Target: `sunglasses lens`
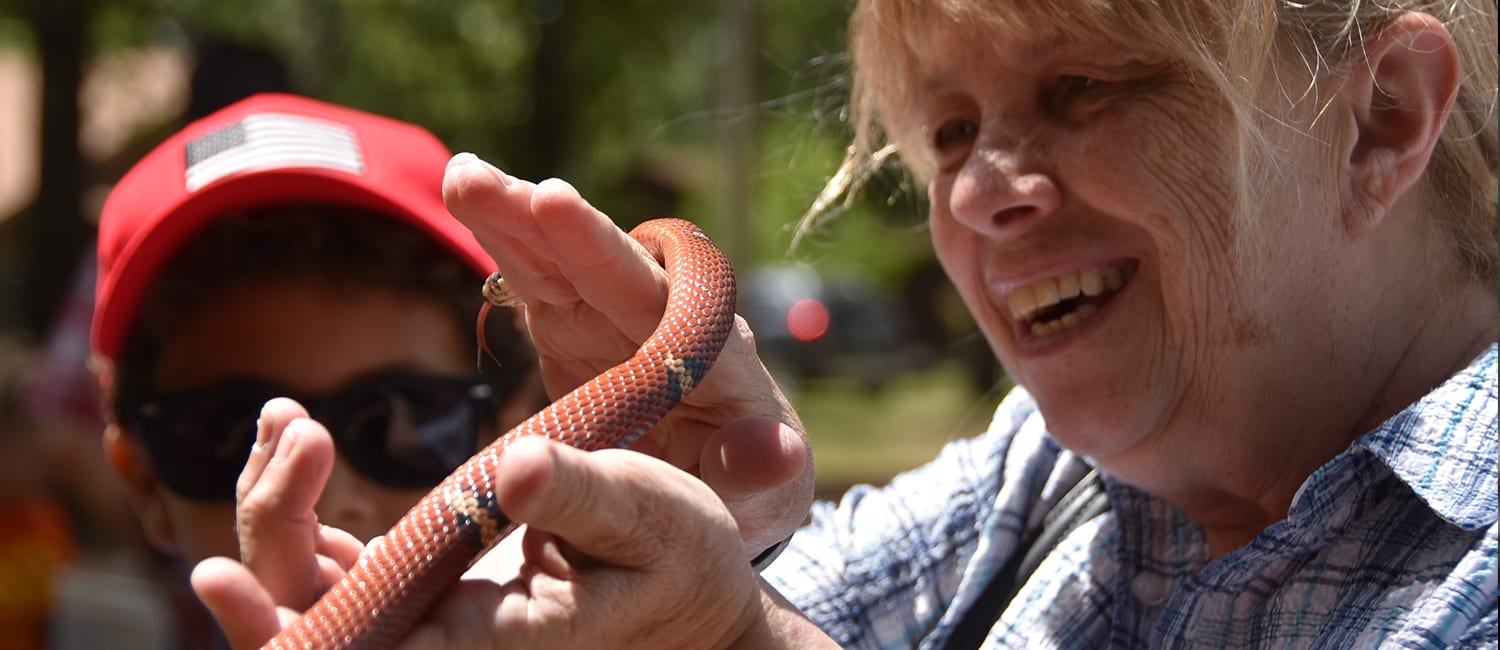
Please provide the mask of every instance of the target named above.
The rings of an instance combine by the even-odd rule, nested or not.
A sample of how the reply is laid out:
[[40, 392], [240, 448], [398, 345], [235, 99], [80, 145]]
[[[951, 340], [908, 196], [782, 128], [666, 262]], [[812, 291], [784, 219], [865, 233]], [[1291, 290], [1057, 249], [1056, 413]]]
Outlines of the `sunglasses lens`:
[[488, 388], [471, 380], [455, 381], [439, 378], [409, 379], [389, 380], [346, 395], [330, 415], [330, 422], [341, 451], [360, 472], [383, 485], [396, 488], [430, 488], [438, 483], [477, 451], [479, 431], [490, 410], [471, 394], [474, 389]]
[[[493, 418], [497, 394], [491, 385], [476, 378], [395, 374], [370, 379], [321, 399], [302, 400], [313, 416], [331, 429], [338, 450], [365, 477], [384, 486], [403, 489], [431, 489], [478, 450], [479, 433]], [[286, 392], [254, 382], [230, 382], [162, 397], [137, 408], [132, 428], [142, 436], [161, 479], [174, 492], [188, 499], [208, 501], [234, 501], [237, 480], [255, 441], [259, 414], [266, 400]]]
[[197, 393], [145, 405], [136, 427], [143, 437], [157, 472], [168, 488], [186, 498], [209, 501], [232, 501], [235, 497], [236, 482], [255, 442], [259, 412], [266, 399], [253, 391], [235, 389], [209, 395]]

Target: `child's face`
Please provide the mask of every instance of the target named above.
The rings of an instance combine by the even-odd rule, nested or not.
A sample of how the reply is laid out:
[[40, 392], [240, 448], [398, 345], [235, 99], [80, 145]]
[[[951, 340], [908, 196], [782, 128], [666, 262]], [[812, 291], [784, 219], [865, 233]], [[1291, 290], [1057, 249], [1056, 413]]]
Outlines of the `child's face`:
[[[209, 301], [190, 316], [163, 351], [154, 383], [158, 393], [173, 393], [211, 386], [235, 379], [249, 379], [283, 388], [294, 394], [319, 396], [336, 393], [373, 375], [396, 372], [457, 377], [474, 375], [473, 345], [461, 338], [465, 333], [440, 304], [389, 291], [336, 289], [321, 283], [238, 286]], [[213, 555], [237, 556], [233, 501], [188, 500], [161, 484], [158, 469], [125, 476], [141, 512], [145, 530], [157, 546], [179, 553], [189, 564]], [[376, 481], [352, 466], [343, 447], [316, 510], [320, 521], [366, 539], [384, 532], [431, 487], [393, 488]], [[144, 449], [129, 433], [114, 437], [140, 460], [146, 458]], [[480, 436], [494, 435], [493, 421]]]

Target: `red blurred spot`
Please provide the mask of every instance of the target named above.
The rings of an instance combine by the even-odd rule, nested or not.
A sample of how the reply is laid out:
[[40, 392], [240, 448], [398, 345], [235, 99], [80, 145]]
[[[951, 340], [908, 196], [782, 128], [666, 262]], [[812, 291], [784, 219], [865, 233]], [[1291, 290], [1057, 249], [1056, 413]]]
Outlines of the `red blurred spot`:
[[822, 303], [813, 299], [803, 299], [794, 303], [787, 312], [787, 327], [792, 336], [800, 341], [808, 342], [818, 339], [827, 332], [830, 321], [829, 313]]

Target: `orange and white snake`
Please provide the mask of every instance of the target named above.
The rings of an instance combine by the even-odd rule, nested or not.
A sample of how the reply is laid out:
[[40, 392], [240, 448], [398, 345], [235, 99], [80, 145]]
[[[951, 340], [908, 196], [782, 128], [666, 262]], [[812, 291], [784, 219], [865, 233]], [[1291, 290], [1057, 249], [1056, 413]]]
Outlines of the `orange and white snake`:
[[[262, 647], [276, 650], [382, 648], [393, 646], [444, 591], [486, 550], [517, 527], [497, 506], [492, 478], [499, 453], [513, 441], [524, 436], [541, 436], [587, 450], [628, 446], [655, 425], [705, 376], [734, 328], [735, 292], [734, 273], [727, 259], [697, 226], [684, 220], [662, 219], [643, 223], [629, 233], [665, 266], [669, 284], [667, 304], [661, 322], [632, 357], [575, 389], [504, 434], [458, 468], [411, 509], [386, 533], [383, 543], [370, 546], [342, 580], [322, 596], [300, 619]], [[491, 304], [503, 301], [494, 278], [484, 287]]]

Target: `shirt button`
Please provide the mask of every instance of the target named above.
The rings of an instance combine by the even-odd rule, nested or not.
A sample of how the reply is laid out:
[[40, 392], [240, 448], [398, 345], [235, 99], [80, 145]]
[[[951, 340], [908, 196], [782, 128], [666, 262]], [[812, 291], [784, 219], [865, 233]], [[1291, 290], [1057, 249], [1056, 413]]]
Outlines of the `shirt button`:
[[1164, 577], [1144, 572], [1135, 576], [1131, 582], [1131, 591], [1138, 600], [1144, 604], [1151, 607], [1159, 606], [1166, 601], [1170, 591], [1168, 580]]

